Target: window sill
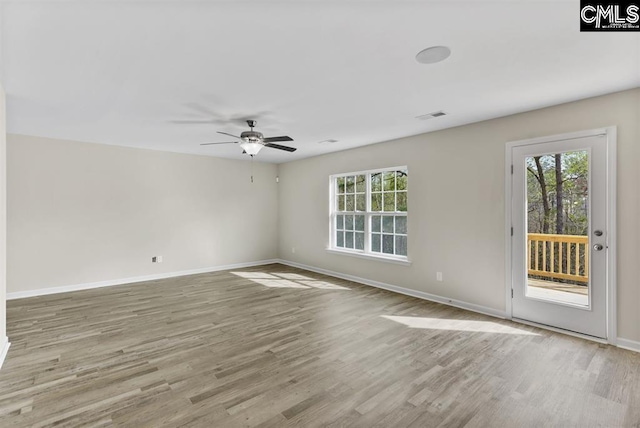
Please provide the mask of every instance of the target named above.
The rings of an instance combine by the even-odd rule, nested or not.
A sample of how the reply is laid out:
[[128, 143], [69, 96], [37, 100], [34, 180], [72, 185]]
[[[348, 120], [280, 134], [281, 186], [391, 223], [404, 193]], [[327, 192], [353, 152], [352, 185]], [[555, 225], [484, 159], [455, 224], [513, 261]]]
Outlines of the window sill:
[[331, 248], [327, 248], [326, 251], [332, 254], [343, 255], [365, 259], [385, 262], [407, 266], [411, 265], [411, 261], [407, 259], [403, 259], [391, 257], [381, 256], [371, 254], [367, 254], [363, 252], [348, 251], [335, 249]]

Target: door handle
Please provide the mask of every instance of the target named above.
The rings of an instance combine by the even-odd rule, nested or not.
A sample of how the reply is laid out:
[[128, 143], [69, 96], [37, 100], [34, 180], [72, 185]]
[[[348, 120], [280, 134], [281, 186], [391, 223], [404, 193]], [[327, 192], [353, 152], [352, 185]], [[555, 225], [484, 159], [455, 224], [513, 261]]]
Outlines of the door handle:
[[596, 251], [600, 251], [604, 249], [604, 246], [601, 244], [595, 244], [593, 247], [594, 250]]

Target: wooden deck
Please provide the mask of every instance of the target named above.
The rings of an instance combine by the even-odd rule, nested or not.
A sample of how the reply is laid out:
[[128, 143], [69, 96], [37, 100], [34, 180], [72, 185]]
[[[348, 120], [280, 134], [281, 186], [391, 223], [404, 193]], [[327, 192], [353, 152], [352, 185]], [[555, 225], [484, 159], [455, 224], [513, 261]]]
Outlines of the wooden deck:
[[587, 286], [583, 286], [558, 283], [549, 281], [534, 279], [529, 279], [528, 282], [529, 287], [527, 293], [527, 297], [573, 305], [584, 306], [589, 306], [589, 301], [588, 290]]
[[536, 279], [532, 279], [528, 279], [528, 284], [530, 287], [534, 287], [553, 290], [560, 291], [568, 293], [573, 293], [583, 295], [588, 295], [588, 289], [587, 285], [583, 286], [568, 284], [564, 284], [555, 282]]

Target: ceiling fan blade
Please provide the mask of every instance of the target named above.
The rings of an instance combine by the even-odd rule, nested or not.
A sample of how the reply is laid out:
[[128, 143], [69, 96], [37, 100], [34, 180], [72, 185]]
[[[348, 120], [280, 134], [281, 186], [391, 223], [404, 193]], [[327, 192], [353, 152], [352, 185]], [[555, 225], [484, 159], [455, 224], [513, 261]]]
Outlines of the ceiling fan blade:
[[218, 131], [217, 132], [217, 133], [233, 137], [239, 139], [241, 139], [241, 137], [237, 136], [234, 135], [229, 133]]
[[227, 144], [238, 144], [235, 142], [209, 142], [207, 143], [202, 143], [199, 145], [210, 145]]
[[263, 142], [268, 143], [275, 142], [290, 141], [294, 141], [291, 137], [287, 136], [279, 136], [277, 137], [271, 137], [265, 138], [264, 137]]
[[269, 144], [265, 144], [265, 147], [273, 148], [290, 152], [293, 152], [297, 150], [297, 148], [289, 147], [276, 144], [267, 143]]

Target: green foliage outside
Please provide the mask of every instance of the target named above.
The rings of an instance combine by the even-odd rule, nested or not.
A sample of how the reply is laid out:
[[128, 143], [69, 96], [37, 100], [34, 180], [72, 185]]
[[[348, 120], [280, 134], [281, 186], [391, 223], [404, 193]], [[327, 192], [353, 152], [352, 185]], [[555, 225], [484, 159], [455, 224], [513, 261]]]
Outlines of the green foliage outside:
[[584, 151], [572, 152], [526, 158], [527, 171], [528, 233], [548, 233], [572, 235], [588, 235], [588, 153]]

